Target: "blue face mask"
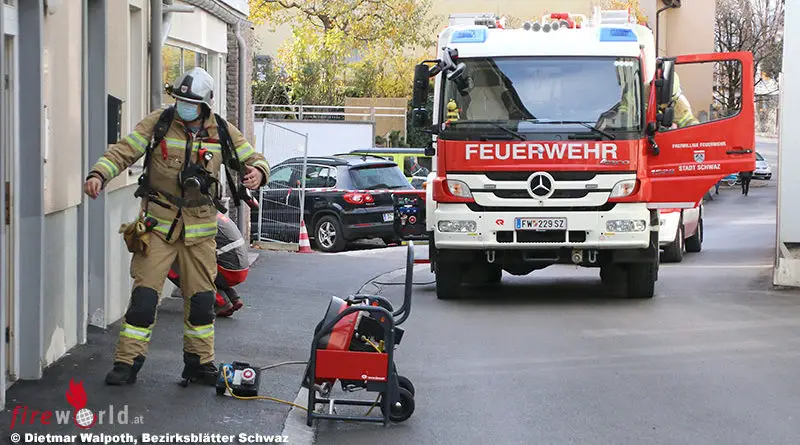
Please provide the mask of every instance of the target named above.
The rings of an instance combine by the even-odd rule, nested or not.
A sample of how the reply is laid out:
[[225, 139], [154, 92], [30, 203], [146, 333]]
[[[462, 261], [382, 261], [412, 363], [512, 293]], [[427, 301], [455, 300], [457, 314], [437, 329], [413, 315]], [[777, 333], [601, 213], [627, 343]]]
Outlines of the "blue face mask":
[[179, 117], [185, 122], [192, 122], [199, 118], [199, 108], [197, 104], [181, 101], [177, 101], [176, 108]]

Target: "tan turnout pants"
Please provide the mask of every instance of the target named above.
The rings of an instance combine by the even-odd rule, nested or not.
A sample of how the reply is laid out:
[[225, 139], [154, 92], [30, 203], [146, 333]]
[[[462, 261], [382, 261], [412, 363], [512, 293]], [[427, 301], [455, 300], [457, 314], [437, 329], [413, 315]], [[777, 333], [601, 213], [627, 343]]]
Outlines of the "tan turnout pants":
[[187, 355], [199, 358], [199, 363], [204, 364], [214, 360], [214, 304], [216, 291], [214, 283], [217, 274], [215, 237], [211, 236], [197, 244], [186, 246], [182, 238], [170, 245], [155, 233], [151, 233], [149, 255], [133, 254], [130, 270], [134, 280], [131, 298], [123, 323], [116, 350], [115, 361], [132, 364], [136, 357], [146, 357], [149, 343], [156, 320], [156, 308], [170, 268], [177, 257], [180, 269], [180, 286], [184, 301], [184, 333], [183, 346], [185, 363]]

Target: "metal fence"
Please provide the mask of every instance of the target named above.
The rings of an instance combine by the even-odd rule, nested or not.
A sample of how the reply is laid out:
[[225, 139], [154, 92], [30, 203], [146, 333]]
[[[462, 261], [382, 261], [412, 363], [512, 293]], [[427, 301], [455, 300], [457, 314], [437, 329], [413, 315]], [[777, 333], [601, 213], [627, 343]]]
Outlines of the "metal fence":
[[[280, 104], [254, 104], [253, 108], [255, 119], [284, 120], [327, 121], [361, 121], [376, 122], [380, 121], [393, 123], [387, 128], [393, 128], [400, 133], [405, 140], [407, 136], [407, 109], [403, 107], [373, 106], [358, 106], [354, 105], [340, 106], [292, 104], [288, 105]], [[388, 139], [391, 130], [379, 135]], [[384, 125], [378, 125], [380, 129]]]
[[251, 236], [253, 241], [284, 244], [291, 249], [299, 245], [300, 225], [305, 203], [304, 187], [308, 145], [308, 136], [289, 129], [273, 122], [263, 121], [262, 132], [257, 138], [257, 151], [264, 155], [271, 167], [292, 158], [297, 159], [290, 168], [272, 168], [269, 181], [258, 193], [259, 208], [251, 211]]
[[335, 106], [291, 104], [287, 105], [279, 104], [253, 104], [255, 118], [278, 119], [317, 120], [344, 120], [348, 117], [359, 117], [374, 121], [376, 117], [404, 119], [404, 124], [407, 117], [406, 108], [400, 107], [358, 106]]

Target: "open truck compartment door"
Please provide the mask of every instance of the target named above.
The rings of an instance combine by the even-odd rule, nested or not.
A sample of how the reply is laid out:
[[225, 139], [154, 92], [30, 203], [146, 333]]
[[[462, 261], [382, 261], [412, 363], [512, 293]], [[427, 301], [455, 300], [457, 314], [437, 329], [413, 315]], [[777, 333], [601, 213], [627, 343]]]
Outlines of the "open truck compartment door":
[[[674, 114], [671, 125], [666, 127], [659, 124], [653, 138], [658, 149], [650, 148], [644, 158], [643, 192], [650, 208], [692, 208], [714, 184], [728, 174], [755, 170], [754, 73], [752, 53], [736, 52], [680, 56], [672, 60], [676, 76], [672, 107]], [[656, 100], [658, 88], [653, 87], [648, 107], [648, 122], [656, 122]]]

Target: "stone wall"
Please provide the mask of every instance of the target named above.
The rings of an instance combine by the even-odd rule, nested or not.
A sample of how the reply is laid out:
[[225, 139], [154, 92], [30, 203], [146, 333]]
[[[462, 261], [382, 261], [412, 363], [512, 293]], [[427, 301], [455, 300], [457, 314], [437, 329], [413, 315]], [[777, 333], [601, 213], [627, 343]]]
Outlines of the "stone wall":
[[[239, 99], [238, 83], [239, 59], [239, 53], [238, 42], [236, 36], [236, 27], [229, 25], [228, 30], [227, 78], [227, 120], [241, 129], [243, 128], [238, 121]], [[246, 68], [247, 72], [246, 89], [246, 96], [247, 102], [245, 105], [249, 111], [252, 109], [252, 95], [251, 78], [255, 40], [254, 32], [252, 26], [249, 22], [244, 22], [247, 24], [242, 26], [241, 31], [247, 46], [247, 59]], [[254, 142], [253, 128], [253, 115], [251, 111], [247, 115], [247, 121], [244, 129], [245, 135], [251, 142]]]
[[[239, 54], [238, 41], [236, 37], [236, 27], [228, 24], [227, 80], [226, 92], [227, 96], [227, 120], [241, 130], [251, 144], [255, 145], [254, 132], [254, 116], [252, 111], [246, 113], [246, 121], [242, 127], [238, 119], [239, 108]], [[245, 92], [247, 110], [252, 110], [252, 85], [251, 78], [255, 38], [252, 24], [244, 21], [240, 29], [247, 47], [247, 59], [246, 68], [247, 74], [245, 83], [246, 93]], [[229, 216], [238, 223], [238, 213], [236, 209], [231, 209]], [[249, 228], [249, 212], [245, 212], [246, 223]], [[250, 238], [249, 230], [244, 234], [245, 240]], [[230, 207], [234, 203], [230, 201]]]

